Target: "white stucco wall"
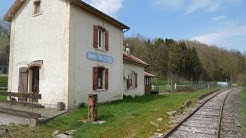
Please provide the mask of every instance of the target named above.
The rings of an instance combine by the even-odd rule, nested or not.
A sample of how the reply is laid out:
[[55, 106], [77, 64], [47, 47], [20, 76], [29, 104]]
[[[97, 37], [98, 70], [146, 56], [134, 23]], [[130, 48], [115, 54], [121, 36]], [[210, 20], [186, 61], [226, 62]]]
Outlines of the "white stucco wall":
[[[137, 95], [139, 95], [140, 96], [145, 94], [144, 91], [144, 67], [133, 63], [126, 62], [125, 61], [123, 65], [124, 67], [124, 73], [123, 71], [124, 76], [123, 87], [124, 91], [124, 95], [133, 96], [133, 97]], [[130, 87], [130, 89], [127, 89], [127, 80], [128, 76], [133, 77], [133, 86]], [[135, 83], [134, 78], [132, 74], [134, 72], [138, 74], [137, 79], [137, 88], [135, 88]]]
[[[103, 102], [115, 100], [123, 98], [123, 62], [122, 48], [123, 44], [123, 34], [122, 30], [110, 24], [95, 16], [83, 11], [75, 6], [71, 6], [70, 38], [69, 67], [69, 106], [77, 105], [83, 102], [87, 103], [88, 94], [98, 94], [98, 102]], [[93, 91], [92, 85], [93, 79], [92, 81], [93, 67], [96, 66], [103, 66], [109, 69], [109, 89], [101, 91]], [[97, 50], [93, 47], [93, 25], [99, 25], [105, 27], [109, 32], [109, 51], [106, 52]], [[99, 62], [86, 59], [86, 53], [88, 51], [106, 55], [113, 57], [113, 64]]]
[[43, 65], [40, 70], [40, 79], [39, 84], [40, 94], [42, 94], [42, 99], [38, 102], [47, 107], [56, 107], [57, 103], [61, 101], [67, 104], [68, 88], [68, 70], [68, 54], [69, 38], [68, 40], [69, 34], [68, 20], [69, 18], [69, 4], [64, 0], [42, 0], [41, 4], [41, 8], [42, 14], [38, 16], [33, 16], [33, 0], [27, 0], [25, 3], [15, 16], [12, 21], [11, 26], [11, 40], [9, 72], [9, 76], [8, 91], [18, 92], [19, 67], [27, 67], [27, 64], [32, 61], [39, 60], [43, 60]]

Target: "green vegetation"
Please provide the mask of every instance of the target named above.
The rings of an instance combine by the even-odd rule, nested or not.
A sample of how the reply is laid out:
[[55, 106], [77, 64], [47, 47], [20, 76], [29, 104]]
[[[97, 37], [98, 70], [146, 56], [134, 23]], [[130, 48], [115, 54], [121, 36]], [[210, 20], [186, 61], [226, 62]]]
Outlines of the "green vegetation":
[[[152, 126], [151, 122], [158, 123], [163, 132], [169, 129], [170, 123], [170, 119], [166, 112], [178, 109], [185, 101], [189, 99], [195, 102], [198, 98], [200, 96], [213, 90], [211, 89], [209, 90], [205, 90], [189, 93], [182, 93], [162, 95], [151, 95], [133, 98], [129, 97], [125, 97], [124, 100], [99, 105], [98, 110], [98, 117], [102, 120], [107, 121], [106, 123], [101, 125], [88, 123], [85, 124], [81, 122], [87, 118], [87, 108], [79, 108], [72, 111], [66, 114], [60, 116], [56, 118], [52, 121], [44, 125], [39, 126], [34, 128], [23, 126], [10, 126], [10, 132], [4, 137], [21, 137], [25, 138], [32, 137], [52, 137], [53, 132], [57, 130], [61, 133], [65, 131], [73, 129], [77, 131], [74, 133], [75, 138], [82, 138], [99, 137], [103, 138], [128, 137], [147, 137], [151, 136], [155, 132], [157, 128], [153, 125]], [[158, 118], [163, 118], [162, 122], [157, 121]]]
[[[7, 100], [7, 97], [5, 96], [0, 96], [0, 101]], [[0, 89], [0, 93], [5, 91], [1, 90]]]
[[6, 76], [0, 76], [0, 87], [7, 87], [8, 77]]
[[242, 90], [242, 92], [240, 94], [240, 96], [242, 100], [242, 104], [241, 111], [242, 115], [246, 116], [246, 89]]
[[[243, 89], [240, 94], [240, 95], [242, 101], [241, 106], [240, 110], [241, 108], [241, 116], [242, 120], [245, 120], [246, 118], [246, 89]], [[246, 122], [244, 121], [242, 121], [242, 129], [241, 127], [242, 131], [242, 132], [246, 132]]]
[[[6, 76], [0, 76], [0, 92], [6, 92], [7, 88], [8, 77]], [[5, 100], [8, 98], [5, 96], [0, 96], [0, 100]]]
[[9, 29], [8, 31], [9, 27], [8, 29], [9, 24], [7, 24], [0, 19], [0, 66], [2, 65], [6, 65], [4, 66], [8, 65], [9, 53], [9, 40], [10, 42], [9, 35]]
[[153, 84], [157, 86], [160, 85], [168, 85], [168, 81], [163, 80], [159, 79], [153, 79]]
[[205, 44], [195, 41], [176, 41], [172, 39], [155, 38], [151, 40], [147, 38], [142, 37], [141, 35], [136, 35], [138, 36], [129, 37], [125, 39], [124, 43], [131, 46], [131, 53], [146, 62], [150, 65], [147, 69], [151, 73], [155, 74], [158, 79], [172, 80], [172, 82], [185, 81], [228, 81], [234, 80], [232, 83], [237, 83], [241, 85], [246, 85], [246, 54], [240, 52], [236, 50], [228, 50]]
[[[240, 112], [242, 120], [245, 120], [246, 118], [246, 88], [244, 89], [240, 92], [240, 96], [242, 101], [240, 111], [242, 112]], [[244, 132], [246, 135], [245, 131], [246, 133], [246, 122], [244, 121], [240, 122], [242, 123], [242, 128], [241, 126], [242, 132]]]

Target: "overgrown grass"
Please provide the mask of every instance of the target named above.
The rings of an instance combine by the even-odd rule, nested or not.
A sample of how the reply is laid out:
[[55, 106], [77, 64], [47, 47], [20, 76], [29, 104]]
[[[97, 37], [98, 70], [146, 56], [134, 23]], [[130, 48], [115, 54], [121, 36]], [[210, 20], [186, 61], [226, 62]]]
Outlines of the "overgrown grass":
[[6, 76], [0, 76], [0, 87], [7, 87], [8, 77]]
[[[44, 125], [33, 128], [25, 126], [13, 126], [9, 127], [10, 131], [5, 137], [21, 137], [25, 138], [34, 137], [46, 137], [44, 138], [52, 137], [52, 135], [55, 130], [59, 130], [61, 132], [72, 129], [77, 130], [74, 134], [74, 138], [86, 138], [95, 137], [106, 138], [135, 137], [146, 138], [152, 135], [156, 132], [156, 126], [152, 125], [151, 122], [157, 123], [160, 127], [162, 133], [163, 132], [170, 128], [170, 119], [166, 112], [179, 109], [178, 108], [183, 105], [185, 101], [189, 99], [195, 102], [198, 98], [198, 97], [215, 89], [210, 89], [189, 93], [181, 93], [162, 95], [151, 95], [139, 97], [134, 98], [128, 97], [121, 101], [116, 101], [111, 103], [103, 104], [99, 105], [98, 110], [98, 117], [102, 120], [107, 121], [105, 124], [99, 125], [88, 123], [82, 123], [82, 119], [83, 120], [87, 118], [87, 108], [79, 108], [72, 111], [56, 118], [52, 121]], [[162, 122], [157, 121], [158, 118], [163, 118]]]
[[[245, 119], [246, 119], [246, 88], [242, 90], [240, 94], [240, 95], [242, 102], [240, 111], [242, 111], [240, 113], [242, 118]], [[243, 127], [241, 128], [242, 130], [242, 132], [246, 132], [246, 123], [244, 120], [242, 123]]]
[[242, 92], [240, 94], [241, 100], [242, 98], [242, 104], [243, 102], [241, 109], [242, 112], [245, 116], [246, 114], [246, 89], [242, 90]]
[[[0, 101], [7, 100], [7, 97], [5, 96], [0, 96]], [[0, 94], [1, 92], [5, 92], [6, 91], [0, 90]]]
[[[8, 77], [6, 76], [0, 76], [0, 92], [6, 92], [7, 91], [7, 87]], [[0, 100], [5, 100], [8, 98], [5, 96], [0, 96]]]

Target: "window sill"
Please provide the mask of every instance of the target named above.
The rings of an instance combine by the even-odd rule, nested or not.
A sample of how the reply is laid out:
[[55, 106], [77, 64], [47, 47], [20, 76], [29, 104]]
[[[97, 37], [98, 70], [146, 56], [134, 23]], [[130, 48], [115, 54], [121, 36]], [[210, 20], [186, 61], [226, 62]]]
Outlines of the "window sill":
[[106, 89], [97, 89], [96, 92], [100, 92], [107, 91]]
[[104, 49], [100, 48], [96, 48], [96, 50], [104, 52], [108, 52]]
[[35, 17], [43, 14], [42, 13], [42, 12], [34, 14], [33, 13], [33, 17]]

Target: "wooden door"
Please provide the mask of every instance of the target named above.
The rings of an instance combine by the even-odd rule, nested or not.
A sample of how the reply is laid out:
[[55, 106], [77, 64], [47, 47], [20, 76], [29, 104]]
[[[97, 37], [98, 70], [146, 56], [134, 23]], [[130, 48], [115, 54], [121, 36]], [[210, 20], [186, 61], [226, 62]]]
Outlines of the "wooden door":
[[[18, 92], [21, 93], [27, 93], [28, 91], [28, 69], [27, 67], [23, 67], [19, 69], [19, 77]], [[18, 101], [25, 102], [28, 100], [25, 98], [18, 98]]]

